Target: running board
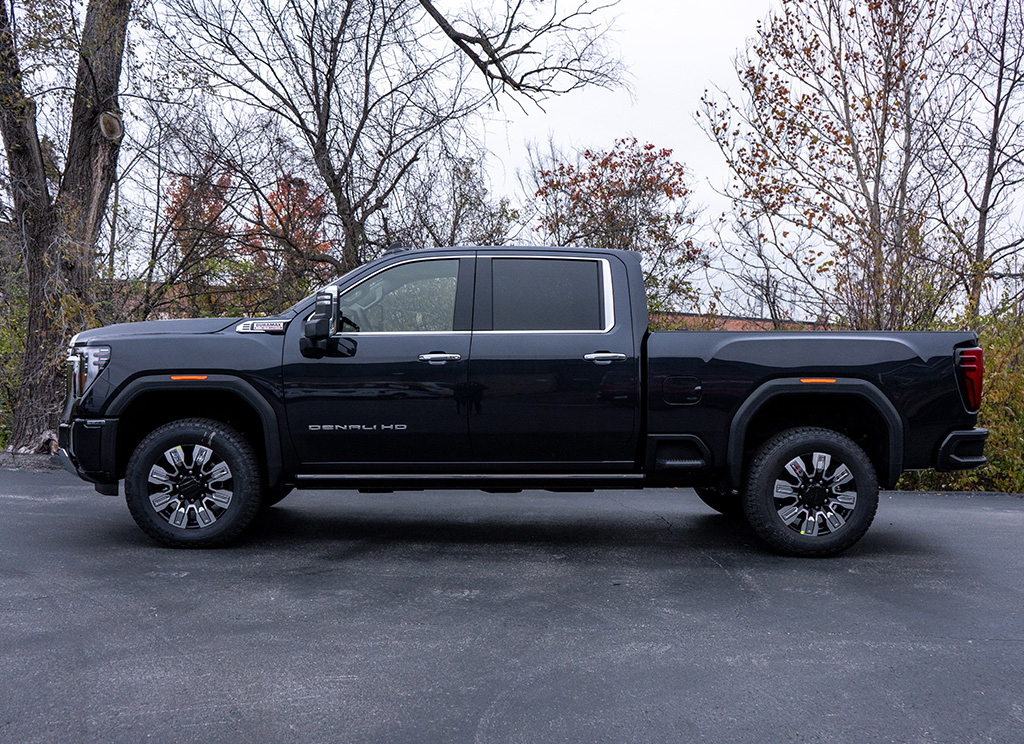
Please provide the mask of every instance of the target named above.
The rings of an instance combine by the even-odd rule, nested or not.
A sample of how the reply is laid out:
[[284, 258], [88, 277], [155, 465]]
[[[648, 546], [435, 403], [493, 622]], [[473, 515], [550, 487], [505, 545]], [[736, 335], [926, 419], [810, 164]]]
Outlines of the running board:
[[497, 490], [544, 489], [551, 488], [569, 491], [608, 488], [643, 488], [646, 476], [638, 473], [622, 474], [519, 474], [512, 473], [494, 474], [469, 474], [403, 473], [399, 474], [302, 474], [295, 477], [297, 487], [305, 489], [328, 488], [349, 489], [408, 490], [420, 490], [426, 488], [440, 489]]

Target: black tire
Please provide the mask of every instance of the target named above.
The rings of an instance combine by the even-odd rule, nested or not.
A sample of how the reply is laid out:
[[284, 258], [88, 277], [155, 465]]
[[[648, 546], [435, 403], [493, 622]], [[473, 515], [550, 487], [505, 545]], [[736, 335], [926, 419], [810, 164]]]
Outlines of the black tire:
[[277, 504], [290, 494], [294, 490], [294, 486], [289, 485], [270, 488], [264, 488], [260, 508], [265, 510]]
[[771, 438], [761, 446], [748, 469], [743, 496], [743, 505], [748, 521], [757, 534], [779, 553], [794, 556], [819, 557], [836, 555], [856, 543], [871, 525], [878, 506], [878, 485], [875, 470], [865, 452], [847, 437], [831, 430], [816, 428], [797, 428], [785, 431]]
[[739, 495], [714, 487], [695, 487], [695, 491], [702, 502], [719, 513], [732, 519], [740, 519], [745, 517], [742, 500]]
[[143, 439], [129, 459], [125, 479], [125, 491], [128, 508], [139, 527], [157, 542], [172, 547], [193, 548], [223, 545], [237, 538], [251, 522], [260, 508], [262, 491], [259, 461], [252, 447], [242, 434], [230, 426], [213, 420], [196, 418], [173, 421], [157, 428]]

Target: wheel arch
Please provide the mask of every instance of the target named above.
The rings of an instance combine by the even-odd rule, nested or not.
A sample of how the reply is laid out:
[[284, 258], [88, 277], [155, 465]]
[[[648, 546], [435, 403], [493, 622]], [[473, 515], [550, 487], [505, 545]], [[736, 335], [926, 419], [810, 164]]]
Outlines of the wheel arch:
[[231, 425], [244, 434], [255, 449], [263, 465], [266, 482], [272, 486], [280, 483], [283, 473], [283, 463], [277, 416], [269, 402], [244, 380], [228, 375], [207, 375], [205, 380], [186, 382], [148, 376], [134, 380], [125, 387], [107, 410], [107, 415], [118, 419], [115, 460], [117, 477], [123, 477], [130, 453], [147, 434], [166, 422], [185, 418], [208, 418]]
[[[773, 435], [783, 430], [800, 426], [818, 426], [838, 431], [857, 441], [872, 440], [864, 448], [874, 465], [882, 487], [893, 487], [903, 470], [904, 426], [902, 418], [890, 400], [871, 382], [853, 378], [837, 378], [833, 381], [803, 381], [799, 378], [784, 378], [766, 382], [755, 390], [740, 406], [731, 422], [727, 452], [727, 465], [730, 482], [736, 489], [742, 485], [744, 464], [748, 454]], [[814, 400], [813, 410], [793, 410], [791, 404], [795, 401]], [[879, 434], [884, 436], [884, 442], [875, 441]]]

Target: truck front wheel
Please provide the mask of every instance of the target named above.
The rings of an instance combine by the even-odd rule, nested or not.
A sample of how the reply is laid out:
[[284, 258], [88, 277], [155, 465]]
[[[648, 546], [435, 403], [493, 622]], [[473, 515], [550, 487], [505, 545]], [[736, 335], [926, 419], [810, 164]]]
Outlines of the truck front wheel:
[[142, 530], [159, 543], [173, 547], [208, 547], [224, 544], [237, 537], [250, 523], [260, 508], [262, 493], [259, 462], [250, 444], [240, 432], [221, 422], [200, 418], [174, 421], [157, 428], [142, 440], [129, 459], [125, 477], [126, 502], [133, 517]]
[[758, 450], [748, 470], [743, 495], [743, 508], [750, 525], [772, 548], [783, 554], [798, 556], [827, 556], [836, 555], [856, 543], [865, 533], [873, 520], [878, 504], [878, 482], [872, 463], [862, 449], [847, 437], [832, 430], [806, 427], [787, 430], [769, 439]]

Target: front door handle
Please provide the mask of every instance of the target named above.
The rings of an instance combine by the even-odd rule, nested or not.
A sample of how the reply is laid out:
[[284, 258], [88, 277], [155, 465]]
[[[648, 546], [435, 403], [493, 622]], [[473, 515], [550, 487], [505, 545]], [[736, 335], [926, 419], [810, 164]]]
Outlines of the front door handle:
[[460, 361], [462, 357], [457, 353], [433, 352], [418, 355], [418, 360], [433, 365], [441, 365], [450, 362]]
[[599, 365], [607, 365], [614, 361], [626, 361], [627, 355], [623, 353], [611, 352], [605, 352], [604, 351], [585, 354], [583, 359]]

